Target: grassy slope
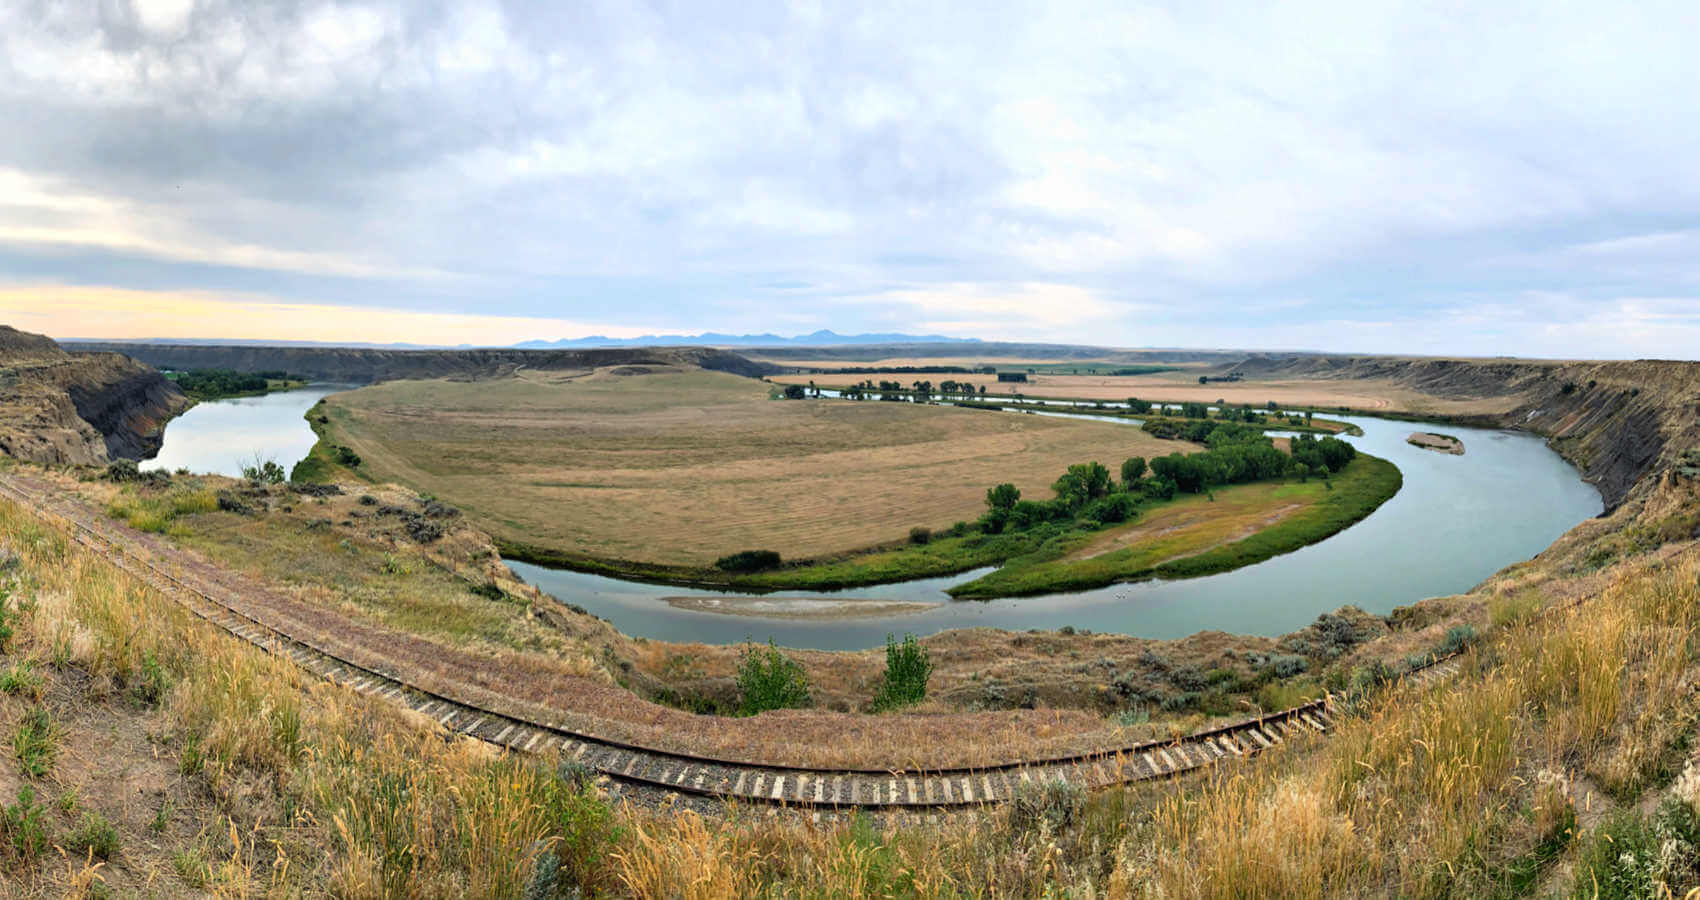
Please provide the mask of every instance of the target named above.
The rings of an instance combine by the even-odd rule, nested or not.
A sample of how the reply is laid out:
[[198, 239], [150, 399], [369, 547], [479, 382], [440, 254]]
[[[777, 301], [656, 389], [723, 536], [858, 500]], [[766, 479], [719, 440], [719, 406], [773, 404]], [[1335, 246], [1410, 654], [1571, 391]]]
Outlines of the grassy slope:
[[625, 896], [736, 896], [1046, 896], [1065, 888], [1101, 896], [1524, 896], [1538, 891], [1610, 896], [1681, 895], [1699, 876], [1694, 793], [1676, 788], [1699, 710], [1691, 687], [1700, 670], [1700, 549], [1637, 560], [1588, 584], [1573, 608], [1536, 615], [1568, 591], [1566, 579], [1532, 573], [1487, 598], [1498, 631], [1468, 655], [1460, 677], [1428, 688], [1363, 686], [1343, 710], [1334, 738], [1297, 741], [1217, 776], [1107, 791], [1091, 797], [1035, 791], [1029, 804], [931, 828], [885, 829], [869, 821], [800, 827], [759, 815], [710, 822], [691, 813], [618, 807], [555, 776], [545, 761], [498, 758], [465, 741], [445, 742], [414, 719], [335, 687], [315, 686], [288, 664], [221, 635], [1, 502], [0, 542], [18, 556], [5, 575], [12, 639], [0, 654], [0, 676], [23, 668], [35, 681], [0, 691], [0, 728], [12, 739], [37, 707], [56, 725], [47, 773], [26, 777], [11, 753], [0, 764], [1, 801], [16, 808], [19, 785], [35, 789], [46, 835], [71, 846], [86, 814], [113, 824], [113, 857], [105, 862], [0, 842], [0, 890], [14, 896], [82, 895], [96, 879], [112, 894], [516, 896], [543, 871], [557, 882], [537, 896], [561, 897], [572, 887]]

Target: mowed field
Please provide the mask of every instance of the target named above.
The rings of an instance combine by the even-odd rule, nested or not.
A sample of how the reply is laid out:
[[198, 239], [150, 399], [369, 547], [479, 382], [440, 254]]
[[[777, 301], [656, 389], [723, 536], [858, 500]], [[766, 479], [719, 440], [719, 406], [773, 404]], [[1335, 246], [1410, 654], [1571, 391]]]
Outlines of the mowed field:
[[791, 559], [821, 557], [904, 539], [914, 525], [940, 529], [981, 514], [987, 486], [1009, 480], [1030, 497], [1049, 498], [1051, 482], [1071, 463], [1096, 460], [1115, 470], [1125, 457], [1162, 455], [1192, 448], [1122, 425], [903, 403], [772, 399], [773, 385], [723, 373], [655, 367], [623, 367], [572, 375], [523, 372], [502, 380], [393, 382], [333, 396], [325, 402], [330, 440], [354, 448], [371, 478], [399, 481], [467, 510], [498, 537], [601, 559], [702, 566], [739, 549], [772, 549]]

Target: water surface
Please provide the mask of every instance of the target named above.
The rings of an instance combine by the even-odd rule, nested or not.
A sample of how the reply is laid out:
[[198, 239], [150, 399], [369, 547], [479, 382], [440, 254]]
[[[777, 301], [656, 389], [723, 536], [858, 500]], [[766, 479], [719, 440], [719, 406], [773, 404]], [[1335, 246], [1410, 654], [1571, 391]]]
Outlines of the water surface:
[[175, 471], [184, 467], [196, 474], [215, 474], [240, 478], [242, 465], [253, 465], [256, 458], [275, 460], [287, 472], [306, 455], [317, 440], [303, 415], [324, 396], [348, 389], [345, 385], [315, 384], [261, 396], [202, 401], [167, 425], [160, 454], [140, 464], [140, 469]]
[[[1318, 544], [1239, 570], [1196, 579], [1122, 584], [1082, 592], [980, 602], [951, 600], [942, 589], [978, 577], [976, 573], [836, 592], [780, 591], [796, 601], [876, 599], [925, 605], [910, 613], [852, 618], [734, 615], [681, 607], [667, 598], [717, 597], [724, 606], [751, 595], [645, 584], [509, 561], [517, 573], [545, 591], [606, 618], [629, 635], [665, 640], [723, 643], [772, 638], [786, 647], [857, 649], [881, 645], [888, 633], [928, 634], [947, 629], [983, 626], [1013, 629], [1073, 627], [1154, 638], [1179, 638], [1205, 629], [1275, 636], [1304, 626], [1321, 613], [1349, 603], [1380, 614], [1427, 597], [1463, 592], [1499, 569], [1539, 553], [1570, 527], [1603, 509], [1600, 494], [1536, 436], [1517, 432], [1329, 415], [1362, 427], [1363, 436], [1346, 438], [1363, 450], [1394, 462], [1404, 474], [1403, 490], [1363, 521]], [[1464, 456], [1441, 454], [1404, 443], [1412, 430], [1438, 430], [1460, 437], [1468, 450]], [[1114, 469], [1120, 460], [1103, 460]]]

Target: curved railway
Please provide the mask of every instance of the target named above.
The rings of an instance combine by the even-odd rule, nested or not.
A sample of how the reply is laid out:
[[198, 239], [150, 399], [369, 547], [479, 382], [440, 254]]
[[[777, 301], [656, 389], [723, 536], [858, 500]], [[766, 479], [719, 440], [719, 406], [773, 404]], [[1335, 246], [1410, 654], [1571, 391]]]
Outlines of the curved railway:
[[[970, 768], [891, 770], [856, 768], [816, 768], [748, 762], [664, 750], [598, 737], [532, 718], [497, 711], [414, 684], [404, 674], [360, 665], [301, 634], [288, 634], [231, 605], [193, 575], [172, 574], [127, 538], [128, 528], [89, 515], [86, 506], [54, 503], [51, 487], [0, 476], [0, 495], [62, 524], [73, 540], [172, 598], [196, 616], [269, 653], [284, 655], [310, 672], [363, 694], [396, 703], [435, 719], [442, 728], [520, 753], [561, 754], [625, 787], [710, 801], [786, 807], [830, 813], [849, 810], [916, 815], [973, 808], [1011, 800], [1025, 783], [1059, 780], [1088, 790], [1174, 776], [1227, 760], [1250, 756], [1300, 735], [1329, 732], [1334, 708], [1328, 698], [1167, 741], [1155, 741], [1071, 755]], [[1446, 658], [1415, 674], [1421, 682], [1452, 673], [1459, 663]]]

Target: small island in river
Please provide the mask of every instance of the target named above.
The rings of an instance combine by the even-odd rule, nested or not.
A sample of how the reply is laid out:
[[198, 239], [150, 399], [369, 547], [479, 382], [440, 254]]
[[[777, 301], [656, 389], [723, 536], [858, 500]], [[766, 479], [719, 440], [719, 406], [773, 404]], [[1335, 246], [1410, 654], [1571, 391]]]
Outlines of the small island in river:
[[1407, 443], [1426, 449], [1454, 455], [1463, 455], [1465, 451], [1464, 446], [1461, 440], [1453, 436], [1428, 432], [1414, 432], [1407, 437]]

